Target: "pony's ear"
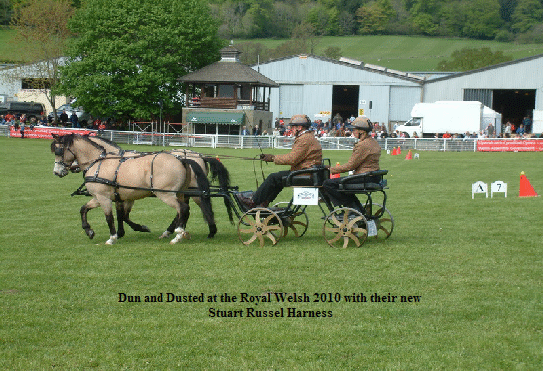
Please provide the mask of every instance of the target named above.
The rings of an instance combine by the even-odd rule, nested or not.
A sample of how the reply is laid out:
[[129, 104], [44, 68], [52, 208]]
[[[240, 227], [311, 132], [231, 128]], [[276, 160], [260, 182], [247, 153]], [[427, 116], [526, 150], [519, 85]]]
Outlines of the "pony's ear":
[[58, 140], [60, 136], [57, 134], [52, 133], [52, 135], [53, 139]]

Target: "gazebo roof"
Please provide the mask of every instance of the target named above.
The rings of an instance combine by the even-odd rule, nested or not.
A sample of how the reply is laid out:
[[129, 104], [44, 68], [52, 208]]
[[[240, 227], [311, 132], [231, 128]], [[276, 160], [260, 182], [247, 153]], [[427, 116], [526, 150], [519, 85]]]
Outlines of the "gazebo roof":
[[238, 56], [242, 53], [231, 45], [220, 50], [221, 56], [221, 60], [210, 65], [204, 67], [199, 70], [192, 72], [180, 78], [181, 81], [188, 83], [197, 83], [230, 84], [237, 83], [268, 87], [277, 87], [280, 85], [250, 67], [240, 62]]

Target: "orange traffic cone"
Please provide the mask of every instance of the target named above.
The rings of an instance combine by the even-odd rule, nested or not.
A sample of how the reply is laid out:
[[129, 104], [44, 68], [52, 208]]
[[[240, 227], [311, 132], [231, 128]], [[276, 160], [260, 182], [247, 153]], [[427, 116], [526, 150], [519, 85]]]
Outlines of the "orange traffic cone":
[[216, 156], [216, 160], [220, 162], [221, 162], [219, 156]]
[[534, 189], [527, 178], [523, 170], [520, 175], [520, 182], [519, 197], [534, 197], [538, 196]]
[[[336, 173], [338, 174], [330, 174], [330, 179], [340, 178], [340, 173]], [[341, 164], [338, 162], [336, 162], [336, 166], [338, 166]]]
[[395, 146], [394, 148], [393, 146], [392, 155], [397, 155], [397, 151]]
[[409, 150], [405, 158], [407, 160], [412, 160], [413, 158], [411, 150]]
[[401, 153], [401, 148], [402, 147], [398, 146], [397, 153], [399, 156]]

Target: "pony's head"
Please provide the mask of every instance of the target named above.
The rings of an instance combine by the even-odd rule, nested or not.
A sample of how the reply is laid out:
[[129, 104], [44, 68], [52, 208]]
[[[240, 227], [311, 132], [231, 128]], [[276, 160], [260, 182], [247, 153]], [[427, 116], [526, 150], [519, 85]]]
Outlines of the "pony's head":
[[67, 175], [71, 166], [76, 162], [76, 157], [71, 148], [73, 146], [75, 134], [69, 134], [61, 136], [52, 133], [53, 137], [53, 141], [51, 144], [51, 152], [55, 154], [54, 174], [60, 177], [63, 177]]

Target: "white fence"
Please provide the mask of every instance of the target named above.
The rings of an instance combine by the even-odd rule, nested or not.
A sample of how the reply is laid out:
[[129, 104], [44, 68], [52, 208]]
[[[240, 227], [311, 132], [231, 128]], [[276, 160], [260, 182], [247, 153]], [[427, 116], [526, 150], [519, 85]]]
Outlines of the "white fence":
[[[220, 147], [241, 149], [246, 148], [291, 148], [294, 139], [289, 137], [271, 136], [211, 135], [201, 134], [187, 135], [179, 134], [147, 133], [139, 131], [114, 131], [106, 130], [102, 136], [115, 142], [123, 144], [142, 144], [158, 146], [173, 146], [219, 148]], [[391, 138], [377, 139], [382, 149], [389, 150], [399, 147], [403, 150], [438, 151], [452, 151], [456, 152], [467, 151], [477, 151], [477, 139], [449, 139]], [[351, 150], [357, 139], [351, 137], [327, 137], [318, 139], [324, 150]], [[9, 126], [0, 124], [0, 136], [9, 136]], [[533, 138], [537, 141], [543, 140]]]

